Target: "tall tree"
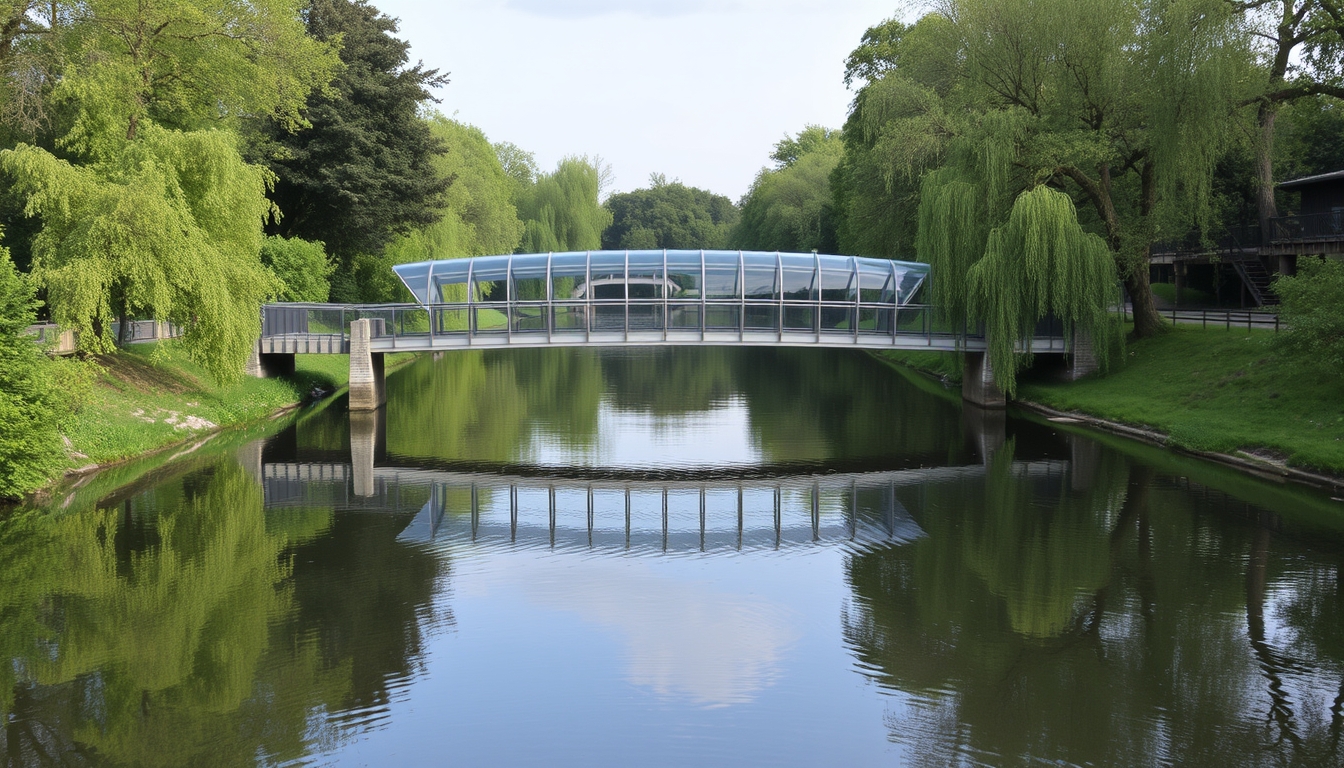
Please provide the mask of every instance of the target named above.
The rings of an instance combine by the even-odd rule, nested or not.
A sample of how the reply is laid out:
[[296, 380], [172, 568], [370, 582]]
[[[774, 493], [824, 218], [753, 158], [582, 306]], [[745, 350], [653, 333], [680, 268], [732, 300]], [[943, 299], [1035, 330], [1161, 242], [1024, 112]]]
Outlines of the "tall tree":
[[308, 33], [316, 40], [339, 43], [342, 68], [329, 90], [312, 93], [305, 112], [312, 127], [292, 134], [277, 124], [266, 129], [274, 142], [271, 168], [279, 178], [272, 196], [282, 214], [274, 233], [324, 242], [346, 271], [357, 254], [376, 254], [397, 235], [437, 222], [449, 180], [434, 171], [433, 160], [445, 149], [418, 113], [432, 99], [431, 90], [446, 83], [447, 77], [418, 63], [407, 67], [409, 43], [396, 37], [397, 23], [364, 0], [313, 0], [306, 13]]
[[[1212, 169], [1227, 145], [1233, 125], [1227, 117], [1246, 91], [1250, 43], [1238, 14], [1215, 0], [1087, 0], [1081, 3], [1058, 0], [950, 0], [942, 10], [954, 54], [955, 79], [946, 92], [903, 76], [899, 65], [874, 84], [897, 109], [888, 114], [871, 109], [869, 130], [889, 135], [893, 149], [889, 173], [916, 176], [938, 167], [923, 179], [919, 235], [920, 258], [952, 254], [939, 273], [939, 284], [964, 296], [966, 271], [987, 249], [993, 229], [1005, 223], [1016, 197], [1044, 182], [1077, 197], [1076, 220], [1102, 236], [1134, 303], [1135, 336], [1151, 336], [1162, 329], [1149, 286], [1149, 246], [1155, 239], [1209, 222]], [[942, 218], [958, 243], [941, 239], [924, 225]], [[1035, 209], [1068, 213], [1053, 205]]]
[[602, 234], [602, 247], [610, 249], [692, 249], [721, 248], [727, 245], [729, 234], [738, 217], [738, 210], [729, 199], [702, 189], [686, 186], [679, 181], [667, 182], [664, 175], [652, 174], [649, 188], [611, 195], [604, 204], [614, 219]]
[[31, 245], [33, 275], [45, 290], [53, 319], [78, 331], [83, 348], [104, 352], [112, 342], [110, 321], [145, 314], [183, 326], [187, 350], [219, 379], [237, 377], [259, 329], [258, 305], [278, 287], [259, 261], [263, 219], [273, 211], [265, 195], [272, 178], [266, 169], [243, 162], [236, 126], [262, 114], [283, 125], [298, 125], [308, 90], [323, 84], [336, 63], [334, 47], [306, 36], [296, 0], [259, 0], [244, 4], [208, 0], [91, 0], [51, 12], [59, 21], [60, 78], [51, 95], [69, 120], [56, 144], [61, 156], [26, 143], [0, 153], [0, 165], [12, 178], [27, 215], [42, 223]]
[[837, 249], [833, 199], [830, 178], [843, 156], [844, 144], [839, 132], [813, 125], [779, 142], [771, 156], [777, 167], [762, 169], [742, 201], [741, 221], [734, 231], [731, 243], [738, 248], [763, 250], [806, 251], [812, 250], [833, 251]]
[[525, 226], [519, 252], [546, 252], [590, 250], [600, 248], [602, 234], [612, 222], [612, 214], [599, 201], [601, 186], [600, 163], [581, 156], [572, 156], [561, 160], [554, 172], [539, 175], [533, 185], [521, 189], [517, 205]]
[[1267, 242], [1271, 235], [1270, 220], [1279, 214], [1275, 197], [1274, 150], [1277, 119], [1283, 106], [1308, 98], [1344, 99], [1344, 3], [1339, 0], [1227, 0], [1231, 6], [1245, 13], [1261, 45], [1262, 68], [1257, 91], [1242, 102], [1256, 110], [1255, 168], [1257, 209], [1262, 238]]

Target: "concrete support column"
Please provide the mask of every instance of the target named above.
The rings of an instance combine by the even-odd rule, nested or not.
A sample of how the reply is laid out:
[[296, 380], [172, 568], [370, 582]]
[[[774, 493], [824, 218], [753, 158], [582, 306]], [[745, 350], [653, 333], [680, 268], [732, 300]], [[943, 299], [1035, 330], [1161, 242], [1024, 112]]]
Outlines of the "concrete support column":
[[293, 375], [295, 371], [295, 354], [273, 353], [261, 354], [260, 349], [260, 340], [252, 346], [244, 371], [245, 375], [254, 378], [267, 378]]
[[371, 351], [371, 341], [377, 335], [382, 335], [382, 320], [359, 319], [351, 322], [349, 362], [350, 366], [348, 407], [351, 412], [376, 410], [385, 404], [384, 354]]
[[1097, 372], [1100, 368], [1092, 338], [1087, 334], [1074, 329], [1072, 337], [1071, 350], [1066, 375], [1067, 381], [1074, 381]]
[[1278, 274], [1288, 276], [1293, 276], [1297, 274], [1297, 263], [1298, 257], [1295, 255], [1280, 255], [1278, 258]]
[[366, 498], [376, 495], [374, 476], [374, 466], [385, 457], [385, 411], [381, 409], [359, 411], [350, 411], [349, 418], [353, 493], [358, 497]]
[[964, 354], [965, 361], [963, 379], [963, 399], [982, 408], [1002, 409], [1006, 407], [1006, 397], [994, 381], [994, 375], [988, 354], [984, 352], [968, 352]]

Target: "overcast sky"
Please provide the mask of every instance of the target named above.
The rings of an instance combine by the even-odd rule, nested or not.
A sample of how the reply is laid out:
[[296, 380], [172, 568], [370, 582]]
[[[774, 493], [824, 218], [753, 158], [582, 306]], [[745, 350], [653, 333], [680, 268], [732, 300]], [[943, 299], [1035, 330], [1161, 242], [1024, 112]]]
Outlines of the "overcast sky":
[[568, 154], [600, 155], [613, 166], [616, 192], [643, 187], [653, 171], [737, 199], [745, 192], [778, 140], [813, 123], [840, 128], [852, 96], [842, 82], [844, 60], [867, 28], [900, 12], [900, 0], [455, 0], [371, 0], [378, 9], [401, 20], [400, 36], [412, 43], [411, 57], [450, 73], [451, 83], [439, 92], [442, 112], [483, 129], [492, 142], [508, 140], [533, 153], [544, 170]]

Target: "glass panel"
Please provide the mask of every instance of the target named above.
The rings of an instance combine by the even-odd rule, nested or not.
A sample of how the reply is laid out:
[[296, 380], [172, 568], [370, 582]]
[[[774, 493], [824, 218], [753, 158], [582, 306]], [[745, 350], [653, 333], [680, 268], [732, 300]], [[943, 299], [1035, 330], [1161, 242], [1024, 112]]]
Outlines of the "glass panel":
[[631, 251], [629, 257], [628, 295], [631, 300], [650, 300], [663, 298], [667, 285], [663, 278], [663, 251]]
[[[577, 285], [574, 292], [576, 296], [597, 300], [622, 300], [626, 299], [625, 286], [625, 252], [601, 251], [590, 254], [590, 279], [588, 285]], [[620, 326], [624, 327], [623, 319]]]
[[853, 281], [854, 276], [852, 271], [844, 271], [822, 268], [822, 301], [835, 302], [853, 303], [855, 296]]
[[629, 309], [629, 329], [634, 330], [661, 330], [663, 326], [663, 306], [659, 303], [647, 305], [632, 304]]
[[625, 307], [621, 305], [600, 305], [592, 308], [592, 321], [591, 330], [596, 331], [625, 331]]
[[581, 305], [557, 305], [553, 310], [554, 326], [552, 332], [556, 334], [569, 333], [583, 333], [585, 329], [585, 307]]
[[732, 268], [736, 270], [742, 261], [738, 252], [718, 251], [706, 251], [704, 256], [706, 267]]
[[[472, 270], [472, 278], [474, 285], [474, 300], [481, 302], [503, 302], [507, 300], [507, 292], [505, 283], [507, 276], [509, 256], [476, 258]], [[502, 317], [499, 324], [503, 324]]]
[[745, 252], [742, 255], [742, 261], [747, 268], [767, 268], [774, 269], [777, 265], [777, 257], [775, 253]]
[[814, 257], [794, 255], [781, 255], [780, 259], [783, 266], [783, 283], [782, 287], [785, 300], [798, 301], [810, 301], [816, 299], [816, 261]]
[[879, 265], [863, 260], [860, 264], [860, 289], [862, 302], [883, 303], [890, 303], [894, 301], [894, 287], [890, 265], [886, 264]]
[[705, 308], [706, 318], [705, 328], [710, 329], [725, 329], [736, 330], [740, 327], [741, 317], [741, 306], [720, 306], [710, 305]]
[[587, 265], [587, 256], [583, 253], [577, 254], [557, 254], [552, 257], [551, 270], [553, 291], [552, 296], [553, 300], [559, 300], [569, 298], [576, 298], [576, 290], [584, 283]]
[[775, 306], [751, 306], [746, 306], [745, 325], [746, 329], [763, 330], [777, 330], [779, 321], [779, 308]]
[[735, 299], [740, 297], [738, 281], [739, 275], [736, 265], [730, 268], [719, 267], [707, 268], [706, 275], [705, 296], [709, 299]]
[[525, 333], [544, 332], [548, 329], [546, 323], [547, 317], [547, 309], [545, 305], [515, 306], [510, 313], [512, 319], [514, 332]]
[[668, 279], [671, 284], [669, 288], [672, 298], [689, 298], [700, 297], [701, 265], [700, 251], [669, 250], [667, 254], [667, 261]]
[[546, 284], [546, 273], [548, 256], [543, 255], [515, 256], [513, 263], [512, 273], [514, 282], [513, 296], [516, 300], [527, 301], [543, 301], [547, 299]]
[[669, 327], [679, 329], [697, 329], [701, 327], [700, 320], [700, 308], [698, 304], [689, 306], [673, 306], [669, 308]]
[[394, 271], [411, 292], [417, 301], [424, 303], [428, 303], [428, 286], [426, 282], [428, 275], [430, 263], [424, 262], [420, 263], [397, 265], [393, 267]]
[[772, 264], [769, 268], [758, 266], [750, 266], [745, 269], [744, 278], [744, 287], [746, 298], [769, 300], [778, 298], [777, 287], [777, 271]]
[[810, 331], [815, 329], [815, 311], [812, 307], [786, 306], [784, 316], [784, 330], [805, 330]]
[[823, 306], [820, 311], [821, 327], [822, 331], [848, 331], [852, 329], [852, 320], [853, 308], [841, 306]]

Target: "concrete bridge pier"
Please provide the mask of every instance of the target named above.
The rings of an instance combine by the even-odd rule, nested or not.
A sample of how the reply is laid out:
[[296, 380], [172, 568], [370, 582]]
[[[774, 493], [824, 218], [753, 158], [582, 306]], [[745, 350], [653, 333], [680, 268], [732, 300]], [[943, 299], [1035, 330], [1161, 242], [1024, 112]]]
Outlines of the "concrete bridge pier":
[[351, 412], [372, 411], [381, 407], [386, 403], [384, 364], [384, 353], [371, 351], [371, 339], [384, 335], [384, 321], [380, 319], [360, 319], [352, 322], [350, 327], [349, 376], [349, 390], [348, 407]]
[[994, 409], [1006, 409], [1006, 397], [994, 381], [994, 374], [988, 354], [984, 352], [965, 352], [964, 357], [963, 390], [963, 400], [981, 408]]
[[1075, 330], [1073, 333], [1071, 349], [1066, 375], [1067, 381], [1074, 381], [1097, 372], [1100, 368], [1092, 338], [1086, 334]]
[[374, 466], [385, 459], [386, 432], [385, 409], [377, 409], [362, 411], [350, 411], [349, 422], [353, 494], [358, 497], [367, 498], [377, 495], [374, 477]]

